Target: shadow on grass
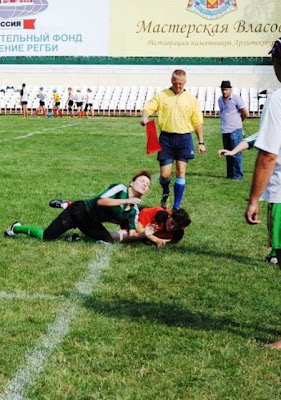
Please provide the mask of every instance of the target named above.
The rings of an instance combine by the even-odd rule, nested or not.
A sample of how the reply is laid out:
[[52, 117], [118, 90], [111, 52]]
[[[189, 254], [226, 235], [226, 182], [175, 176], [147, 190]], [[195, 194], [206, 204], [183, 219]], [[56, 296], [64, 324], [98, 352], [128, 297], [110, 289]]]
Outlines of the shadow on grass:
[[[190, 253], [202, 256], [206, 256], [213, 257], [219, 259], [225, 259], [232, 260], [239, 263], [246, 264], [247, 264], [252, 267], [255, 266], [259, 266], [262, 264], [261, 263], [266, 265], [266, 264], [261, 257], [260, 259], [246, 256], [236, 255], [232, 253], [222, 252], [220, 252], [208, 249], [204, 250], [205, 249], [201, 247], [191, 246], [178, 246], [176, 251], [178, 252], [176, 253], [181, 253], [185, 254]], [[268, 267], [268, 262], [267, 265]]]
[[223, 180], [228, 181], [230, 180], [226, 178], [225, 175], [218, 174], [212, 174], [208, 172], [209, 173], [203, 172], [194, 172], [188, 171], [187, 174], [187, 176], [202, 177], [214, 178], [225, 179]]
[[227, 317], [222, 317], [214, 316], [208, 313], [199, 312], [195, 313], [189, 310], [184, 309], [172, 304], [149, 302], [139, 302], [132, 300], [127, 300], [123, 299], [108, 301], [102, 301], [90, 295], [85, 301], [85, 306], [97, 313], [115, 318], [124, 319], [128, 319], [135, 322], [143, 322], [147, 321], [171, 327], [180, 327], [194, 330], [209, 331], [223, 331], [240, 336], [247, 339], [254, 338], [263, 343], [268, 342], [270, 335], [273, 339], [281, 336], [281, 332], [276, 330], [263, 328], [254, 324], [247, 324], [239, 323]]

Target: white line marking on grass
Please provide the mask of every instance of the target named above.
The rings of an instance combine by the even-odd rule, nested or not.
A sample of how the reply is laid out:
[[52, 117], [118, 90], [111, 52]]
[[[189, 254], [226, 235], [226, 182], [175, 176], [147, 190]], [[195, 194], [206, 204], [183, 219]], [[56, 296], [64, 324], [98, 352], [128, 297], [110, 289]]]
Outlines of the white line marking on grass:
[[43, 370], [46, 364], [48, 358], [51, 354], [62, 342], [71, 329], [70, 325], [74, 320], [79, 311], [80, 301], [81, 296], [86, 296], [91, 294], [94, 285], [99, 281], [101, 272], [109, 265], [113, 245], [106, 245], [98, 252], [94, 260], [89, 263], [87, 272], [84, 278], [75, 285], [75, 291], [71, 293], [69, 299], [65, 302], [63, 307], [53, 323], [47, 326], [47, 333], [43, 335], [39, 341], [31, 351], [28, 351], [25, 357], [26, 361], [25, 365], [20, 368], [12, 379], [8, 383], [0, 395], [1, 400], [22, 400], [26, 398], [25, 394], [29, 387], [35, 383], [37, 377]]
[[66, 125], [60, 125], [56, 127], [54, 126], [51, 128], [49, 128], [37, 131], [31, 132], [25, 135], [19, 136], [12, 138], [2, 139], [0, 142], [6, 142], [14, 140], [19, 140], [26, 139], [33, 136], [43, 134], [52, 131], [56, 128], [62, 129], [64, 128], [66, 128], [80, 124], [78, 122], [76, 123], [70, 123]]
[[28, 300], [32, 299], [55, 300], [65, 298], [65, 297], [60, 295], [58, 296], [43, 294], [37, 294], [29, 295], [25, 293], [16, 293], [0, 292], [0, 299], [17, 299]]

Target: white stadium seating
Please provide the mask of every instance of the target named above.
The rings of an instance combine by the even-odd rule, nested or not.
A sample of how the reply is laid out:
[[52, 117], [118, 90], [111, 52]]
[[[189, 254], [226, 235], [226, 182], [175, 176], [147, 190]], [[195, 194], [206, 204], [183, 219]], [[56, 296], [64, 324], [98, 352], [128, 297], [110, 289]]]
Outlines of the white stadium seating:
[[[96, 114], [109, 115], [140, 115], [144, 104], [157, 93], [164, 89], [163, 87], [127, 86], [100, 86], [98, 87], [91, 87], [93, 93], [94, 99], [93, 107]], [[247, 106], [252, 117], [260, 117], [265, 102], [268, 96], [272, 93], [274, 89], [252, 88], [240, 88], [234, 87], [232, 92], [241, 95]], [[197, 97], [201, 109], [205, 116], [219, 116], [218, 98], [222, 95], [219, 87], [189, 87], [188, 90]], [[10, 85], [0, 87], [0, 112], [6, 114], [14, 114], [21, 113], [20, 98], [20, 88]], [[39, 86], [29, 87], [28, 109], [32, 115], [38, 107], [39, 103], [37, 95], [39, 91]], [[68, 92], [67, 87], [57, 86], [56, 88], [61, 98], [61, 107], [64, 113], [67, 113], [67, 100]], [[46, 87], [44, 91], [46, 97], [46, 107], [50, 112], [53, 107], [53, 92], [54, 86]], [[87, 86], [80, 88], [85, 104], [87, 90]], [[73, 87], [74, 95], [78, 87]], [[74, 111], [77, 106], [74, 105]]]

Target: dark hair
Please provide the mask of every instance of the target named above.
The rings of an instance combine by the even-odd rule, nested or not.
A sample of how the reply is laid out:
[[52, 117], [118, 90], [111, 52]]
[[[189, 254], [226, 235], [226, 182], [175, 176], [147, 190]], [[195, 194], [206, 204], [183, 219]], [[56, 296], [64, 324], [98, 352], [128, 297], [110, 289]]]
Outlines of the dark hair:
[[138, 177], [142, 176], [146, 176], [151, 182], [151, 174], [147, 171], [144, 170], [140, 172], [133, 177], [131, 181], [135, 181]]
[[25, 87], [27, 85], [24, 83], [23, 82], [22, 87]]
[[281, 38], [277, 39], [274, 43], [272, 48], [269, 52], [272, 56], [273, 57], [281, 58]]
[[186, 227], [190, 225], [191, 221], [191, 220], [188, 214], [183, 208], [179, 208], [179, 209], [174, 210], [171, 215], [172, 218], [177, 226], [180, 228]]

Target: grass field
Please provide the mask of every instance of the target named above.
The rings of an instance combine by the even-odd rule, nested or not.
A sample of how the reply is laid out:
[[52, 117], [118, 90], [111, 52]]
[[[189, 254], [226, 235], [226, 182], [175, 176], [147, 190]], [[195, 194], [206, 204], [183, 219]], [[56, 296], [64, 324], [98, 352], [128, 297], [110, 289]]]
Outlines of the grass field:
[[[183, 240], [179, 244], [160, 249], [143, 244], [126, 244], [103, 245], [82, 241], [73, 244], [62, 240], [46, 243], [21, 235], [13, 239], [0, 237], [1, 322], [0, 339], [0, 399], [147, 400], [280, 400], [281, 352], [266, 348], [264, 344], [281, 338], [280, 303], [280, 271], [276, 266], [263, 262], [266, 254], [266, 205], [260, 202], [262, 225], [249, 227], [243, 217], [251, 180], [256, 150], [244, 152], [244, 178], [241, 182], [225, 180], [225, 159], [217, 159], [216, 152], [222, 145], [218, 119], [205, 119], [206, 154], [195, 158], [188, 167], [187, 186], [182, 205], [189, 211], [192, 221]], [[158, 182], [158, 166], [154, 155], [145, 155], [145, 134], [138, 118], [130, 117], [109, 118], [99, 117], [92, 120], [82, 120], [30, 118], [25, 120], [18, 116], [1, 116], [0, 132], [1, 156], [1, 228], [3, 232], [14, 221], [45, 227], [60, 212], [48, 207], [49, 199], [56, 197], [82, 199], [92, 196], [113, 182], [128, 183], [133, 174], [144, 168], [149, 170], [153, 177], [152, 189], [143, 202], [150, 206], [159, 204], [161, 192]], [[245, 122], [246, 136], [256, 132], [259, 121], [250, 119]]]

